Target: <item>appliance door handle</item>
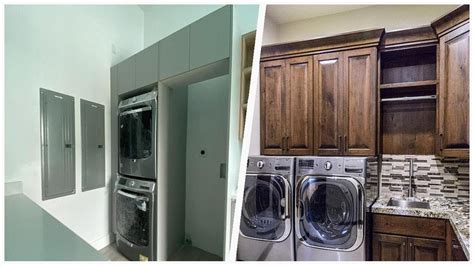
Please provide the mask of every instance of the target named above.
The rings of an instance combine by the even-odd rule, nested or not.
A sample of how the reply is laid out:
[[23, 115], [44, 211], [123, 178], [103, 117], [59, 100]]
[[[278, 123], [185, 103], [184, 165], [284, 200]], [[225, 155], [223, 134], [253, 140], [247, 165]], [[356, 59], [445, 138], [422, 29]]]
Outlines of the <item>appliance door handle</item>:
[[363, 189], [364, 188], [359, 185], [358, 186], [358, 198], [360, 206], [359, 207], [359, 217], [358, 226], [359, 228], [363, 228], [364, 224], [365, 206], [365, 201]]
[[149, 200], [149, 198], [143, 196], [139, 196], [129, 193], [125, 192], [122, 190], [118, 190], [118, 192], [117, 193], [122, 195], [133, 199], [137, 201], [141, 200], [144, 201], [148, 202]]
[[122, 112], [120, 112], [120, 116], [128, 115], [129, 114], [142, 112], [146, 111], [150, 111], [152, 109], [151, 106], [147, 106], [145, 107], [134, 109], [129, 110]]
[[300, 220], [303, 219], [304, 213], [304, 206], [302, 201], [300, 200], [298, 200], [298, 216], [300, 217], [298, 217]]
[[291, 194], [289, 184], [286, 185], [285, 196], [285, 219], [290, 217], [290, 209], [291, 205], [290, 200], [291, 197], [290, 192]]

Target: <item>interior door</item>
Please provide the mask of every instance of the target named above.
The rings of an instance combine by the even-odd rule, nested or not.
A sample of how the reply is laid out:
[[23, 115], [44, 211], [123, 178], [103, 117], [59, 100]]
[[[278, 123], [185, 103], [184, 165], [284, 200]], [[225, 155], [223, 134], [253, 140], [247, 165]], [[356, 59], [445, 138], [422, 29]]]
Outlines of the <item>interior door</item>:
[[282, 155], [285, 151], [284, 143], [285, 131], [285, 123], [284, 110], [286, 107], [284, 99], [285, 81], [285, 60], [277, 60], [275, 61], [263, 62], [260, 66], [260, 91], [261, 93], [260, 102], [261, 133], [261, 153], [264, 155]]
[[286, 153], [293, 155], [311, 155], [313, 152], [313, 60], [311, 56], [292, 58], [286, 60], [285, 94], [286, 108], [285, 112], [286, 128]]
[[376, 84], [376, 61], [377, 57], [376, 48], [366, 48], [347, 51], [344, 52], [344, 95], [345, 133], [344, 137], [345, 155], [349, 155], [366, 156], [375, 155], [376, 143]]
[[453, 31], [440, 38], [440, 54], [439, 58], [440, 62], [440, 87], [439, 100], [440, 152], [442, 156], [465, 157], [469, 157], [469, 23]]
[[228, 125], [229, 95], [228, 75], [193, 84], [188, 87], [187, 133], [186, 168], [186, 200], [185, 231], [186, 237], [192, 241], [192, 245], [206, 251], [223, 257], [225, 228], [226, 206], [226, 166], [228, 155]]
[[341, 52], [317, 55], [314, 57], [314, 145], [315, 155], [342, 155], [343, 151], [342, 138], [344, 133], [343, 128], [343, 57]]

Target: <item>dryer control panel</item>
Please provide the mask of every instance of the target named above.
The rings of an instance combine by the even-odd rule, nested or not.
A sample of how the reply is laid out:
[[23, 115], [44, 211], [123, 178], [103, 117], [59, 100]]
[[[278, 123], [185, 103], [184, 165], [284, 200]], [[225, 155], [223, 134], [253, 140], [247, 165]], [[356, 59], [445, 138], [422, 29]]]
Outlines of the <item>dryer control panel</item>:
[[311, 175], [336, 175], [341, 174], [361, 177], [365, 177], [367, 170], [367, 157], [298, 157], [296, 160], [296, 176]]
[[294, 172], [294, 167], [295, 157], [284, 157], [256, 156], [252, 156], [248, 158], [247, 165], [247, 173], [255, 173], [253, 174], [264, 173], [279, 174], [285, 176], [292, 176]]

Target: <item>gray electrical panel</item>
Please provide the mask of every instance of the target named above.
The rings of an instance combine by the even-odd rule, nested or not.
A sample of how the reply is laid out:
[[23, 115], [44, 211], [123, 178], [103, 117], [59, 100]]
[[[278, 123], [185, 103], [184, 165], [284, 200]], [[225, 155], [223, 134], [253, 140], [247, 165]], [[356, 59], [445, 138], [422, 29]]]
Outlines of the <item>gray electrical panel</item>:
[[96, 103], [81, 99], [80, 103], [81, 107], [81, 123], [82, 171], [82, 191], [85, 191], [105, 187], [105, 149], [104, 145], [105, 141], [104, 120], [105, 122], [104, 113], [104, 106]]
[[59, 197], [75, 193], [75, 140], [74, 97], [41, 88], [40, 89], [40, 110], [41, 140], [42, 170], [42, 199], [45, 200]]

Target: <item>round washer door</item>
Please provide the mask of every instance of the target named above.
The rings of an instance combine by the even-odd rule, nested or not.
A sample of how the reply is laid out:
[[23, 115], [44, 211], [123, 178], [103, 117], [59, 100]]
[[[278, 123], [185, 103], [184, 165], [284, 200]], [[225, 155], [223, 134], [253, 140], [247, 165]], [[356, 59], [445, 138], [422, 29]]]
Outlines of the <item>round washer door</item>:
[[296, 220], [296, 232], [300, 241], [309, 246], [314, 247], [337, 249], [352, 249], [362, 241], [357, 239], [363, 237], [363, 232], [359, 232], [358, 229], [363, 223], [362, 219], [359, 219], [364, 208], [362, 195], [363, 191], [357, 181], [346, 178], [307, 176], [302, 182], [297, 191], [298, 203], [298, 210]]
[[247, 237], [264, 240], [275, 241], [281, 241], [288, 237], [291, 225], [287, 216], [289, 212], [286, 208], [290, 208], [291, 204], [287, 206], [287, 196], [292, 196], [287, 194], [290, 190], [289, 184], [283, 176], [267, 174], [258, 175], [248, 174], [245, 181], [244, 195], [240, 228], [241, 234]]

